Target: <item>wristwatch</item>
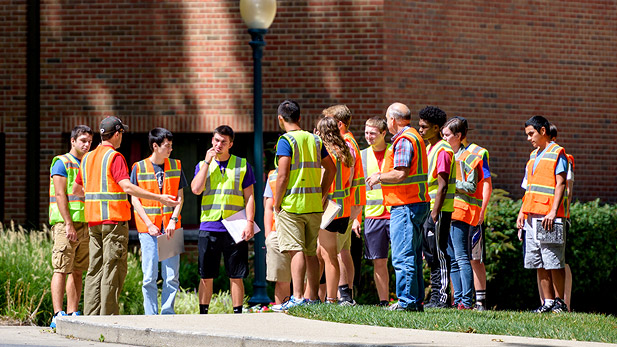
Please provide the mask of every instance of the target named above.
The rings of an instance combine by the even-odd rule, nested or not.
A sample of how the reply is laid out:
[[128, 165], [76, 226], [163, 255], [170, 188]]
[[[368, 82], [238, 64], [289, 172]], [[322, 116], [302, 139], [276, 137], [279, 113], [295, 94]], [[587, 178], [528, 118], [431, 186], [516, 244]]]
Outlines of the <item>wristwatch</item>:
[[171, 217], [171, 221], [172, 220], [177, 223], [179, 220], [177, 217]]

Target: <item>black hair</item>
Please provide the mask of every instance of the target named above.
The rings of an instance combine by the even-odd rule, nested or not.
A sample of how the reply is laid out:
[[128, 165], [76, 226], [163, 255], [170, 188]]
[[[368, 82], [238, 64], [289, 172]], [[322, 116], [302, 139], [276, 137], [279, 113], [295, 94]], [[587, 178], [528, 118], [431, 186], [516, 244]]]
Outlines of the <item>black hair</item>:
[[114, 132], [107, 134], [100, 134], [102, 142], [103, 141], [107, 141], [112, 138], [117, 131], [114, 131]]
[[546, 135], [548, 135], [550, 131], [550, 123], [545, 117], [536, 115], [532, 117], [525, 122], [525, 128], [529, 126], [531, 126], [539, 133], [541, 133], [541, 129], [545, 127]]
[[214, 129], [214, 134], [218, 134], [223, 136], [227, 136], [230, 138], [230, 142], [233, 142], [234, 140], [234, 132], [232, 128], [230, 126], [226, 125], [222, 125]]
[[93, 137], [93, 132], [90, 127], [89, 127], [85, 125], [78, 125], [72, 129], [71, 134], [71, 139], [75, 139], [75, 140], [79, 137], [84, 134], [88, 134]]
[[290, 123], [298, 123], [300, 116], [300, 107], [298, 103], [292, 100], [284, 100], [279, 106], [277, 111], [278, 115], [282, 116], [285, 122]]
[[155, 143], [160, 147], [166, 138], [169, 142], [173, 142], [173, 134], [168, 130], [164, 128], [160, 128], [158, 127], [151, 130], [148, 135], [149, 145], [151, 151], [154, 151], [153, 146], [154, 142]]
[[447, 121], [447, 116], [445, 112], [439, 108], [434, 106], [428, 106], [419, 111], [419, 118], [433, 125], [437, 125], [441, 129]]
[[558, 132], [558, 131], [557, 127], [553, 124], [551, 122], [549, 132], [549, 137], [552, 139], [557, 138]]

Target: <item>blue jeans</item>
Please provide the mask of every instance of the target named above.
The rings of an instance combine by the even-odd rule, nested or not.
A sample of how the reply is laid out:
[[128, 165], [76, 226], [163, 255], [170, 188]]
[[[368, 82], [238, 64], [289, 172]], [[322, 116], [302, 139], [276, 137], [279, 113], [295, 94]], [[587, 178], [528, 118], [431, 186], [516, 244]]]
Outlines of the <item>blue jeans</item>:
[[417, 308], [421, 306], [424, 298], [424, 286], [422, 268], [422, 225], [428, 215], [431, 205], [427, 202], [396, 206], [391, 207], [390, 233], [392, 256], [392, 263], [395, 271], [396, 281], [396, 292], [400, 305], [404, 308]]
[[468, 308], [472, 307], [473, 301], [473, 288], [474, 286], [472, 269], [470, 263], [470, 257], [468, 244], [469, 240], [470, 225], [464, 222], [452, 220], [451, 231], [447, 251], [451, 258], [451, 278], [454, 291], [454, 305], [462, 304]]
[[[141, 245], [142, 259], [143, 282], [142, 291], [144, 299], [144, 310], [146, 315], [154, 315], [158, 314], [158, 301], [157, 297], [158, 291], [157, 287], [158, 271], [158, 255], [157, 238], [146, 233], [139, 233], [139, 240]], [[179, 255], [161, 261], [161, 275], [163, 279], [162, 292], [161, 314], [175, 314], [174, 307], [175, 298], [179, 287]]]

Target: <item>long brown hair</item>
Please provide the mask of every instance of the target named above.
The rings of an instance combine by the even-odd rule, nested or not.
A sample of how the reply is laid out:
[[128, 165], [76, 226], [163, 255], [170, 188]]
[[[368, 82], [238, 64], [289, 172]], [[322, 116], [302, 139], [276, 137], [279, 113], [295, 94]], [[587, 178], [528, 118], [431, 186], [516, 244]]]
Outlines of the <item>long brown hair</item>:
[[338, 127], [338, 123], [333, 117], [324, 117], [319, 120], [316, 127], [320, 137], [329, 153], [333, 154], [335, 158], [342, 161], [343, 164], [348, 167], [352, 167], [355, 162], [350, 150], [344, 139], [340, 134], [340, 131]]

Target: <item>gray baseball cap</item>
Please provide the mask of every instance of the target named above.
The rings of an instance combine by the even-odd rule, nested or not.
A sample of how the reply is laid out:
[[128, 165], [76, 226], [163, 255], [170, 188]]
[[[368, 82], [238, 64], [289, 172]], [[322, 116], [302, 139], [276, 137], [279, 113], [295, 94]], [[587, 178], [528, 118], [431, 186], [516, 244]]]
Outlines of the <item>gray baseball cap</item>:
[[122, 121], [118, 118], [114, 116], [109, 116], [102, 120], [100, 124], [100, 132], [102, 135], [111, 134], [117, 131], [123, 130], [122, 131], [124, 132], [128, 130], [128, 126], [122, 123]]

